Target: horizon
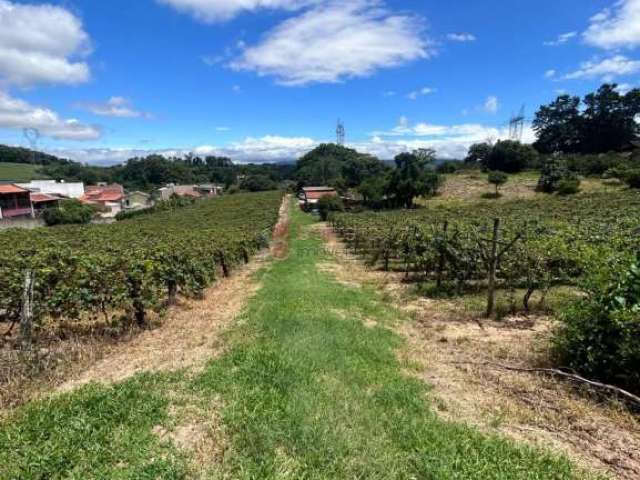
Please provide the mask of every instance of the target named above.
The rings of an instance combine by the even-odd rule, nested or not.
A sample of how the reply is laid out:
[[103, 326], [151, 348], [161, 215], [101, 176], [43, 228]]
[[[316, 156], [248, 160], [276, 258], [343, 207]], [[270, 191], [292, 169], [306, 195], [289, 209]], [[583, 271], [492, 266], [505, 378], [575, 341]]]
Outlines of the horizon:
[[[291, 162], [321, 143], [334, 143], [337, 120], [345, 121], [346, 146], [388, 161], [398, 153], [416, 148], [434, 148], [440, 159], [461, 159], [471, 143], [508, 138], [510, 116], [526, 105], [525, 144], [534, 140], [530, 122], [536, 109], [562, 93], [581, 96], [605, 82], [616, 82], [623, 91], [638, 86], [640, 33], [640, 0], [546, 1], [505, 10], [503, 2], [462, 0], [454, 7], [435, 3], [417, 6], [407, 1], [355, 0], [340, 2], [333, 0], [224, 1], [218, 0], [143, 0], [133, 5], [120, 0], [97, 4], [88, 0], [33, 2], [0, 0], [0, 143], [35, 149], [87, 164], [106, 166], [154, 153], [178, 156], [186, 154], [227, 156], [237, 164]], [[37, 129], [40, 137], [32, 144], [23, 133], [23, 128]]]

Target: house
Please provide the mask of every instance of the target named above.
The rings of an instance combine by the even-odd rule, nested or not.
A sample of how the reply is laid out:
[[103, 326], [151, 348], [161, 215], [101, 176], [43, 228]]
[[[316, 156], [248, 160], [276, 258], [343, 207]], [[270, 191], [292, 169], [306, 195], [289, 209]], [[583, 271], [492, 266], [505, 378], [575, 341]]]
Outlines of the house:
[[31, 202], [31, 192], [27, 189], [18, 186], [14, 184], [0, 184], [0, 219], [22, 217], [34, 217], [34, 213], [33, 206]]
[[306, 211], [315, 210], [320, 199], [327, 197], [338, 197], [338, 194], [336, 190], [330, 187], [322, 186], [316, 187], [304, 187], [298, 195], [299, 202], [302, 209]]
[[224, 188], [224, 186], [216, 184], [202, 184], [196, 186], [196, 191], [205, 197], [212, 197], [222, 195]]
[[175, 195], [181, 197], [200, 198], [204, 195], [199, 192], [196, 185], [181, 185], [169, 184], [164, 187], [159, 188], [154, 192], [154, 196], [157, 200], [162, 201], [168, 201]]
[[62, 197], [56, 195], [43, 193], [32, 192], [31, 193], [31, 200], [33, 207], [35, 213], [41, 213], [44, 209], [55, 206], [59, 201], [63, 199]]
[[102, 217], [107, 218], [115, 217], [122, 210], [125, 196], [123, 186], [116, 184], [108, 185], [103, 183], [95, 186], [87, 186], [85, 193], [80, 199], [83, 203], [97, 205], [101, 207], [104, 211], [101, 215]]
[[151, 207], [151, 196], [145, 192], [137, 191], [133, 191], [135, 192], [130, 192], [125, 195], [124, 208], [128, 210], [139, 210]]
[[17, 184], [19, 187], [27, 189], [35, 193], [40, 193], [53, 195], [66, 198], [81, 199], [85, 193], [84, 183], [80, 182], [69, 182], [69, 183], [62, 181], [58, 182], [54, 180], [35, 180], [28, 183], [21, 183]]

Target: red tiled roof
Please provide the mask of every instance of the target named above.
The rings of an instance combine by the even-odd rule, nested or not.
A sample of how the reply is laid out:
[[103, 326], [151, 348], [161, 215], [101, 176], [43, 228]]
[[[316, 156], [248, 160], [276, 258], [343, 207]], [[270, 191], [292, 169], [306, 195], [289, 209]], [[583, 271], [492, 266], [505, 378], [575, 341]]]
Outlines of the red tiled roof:
[[325, 186], [316, 186], [314, 187], [304, 187], [303, 190], [305, 192], [333, 192], [335, 189]]
[[31, 196], [31, 201], [34, 203], [42, 203], [56, 201], [60, 200], [60, 197], [43, 193], [32, 193]]
[[333, 197], [337, 196], [337, 192], [335, 191], [313, 191], [309, 192], [306, 192], [305, 195], [307, 200], [318, 200], [324, 197]]
[[117, 193], [124, 194], [124, 189], [122, 185], [116, 184], [110, 184], [112, 185], [107, 185], [99, 186], [101, 185], [87, 186], [85, 189], [86, 194], [105, 193]]
[[124, 196], [123, 194], [116, 192], [104, 192], [94, 191], [85, 194], [81, 199], [82, 202], [88, 203], [117, 202], [122, 200]]
[[23, 193], [27, 193], [30, 191], [25, 189], [24, 189], [13, 184], [3, 184], [5, 185], [0, 185], [0, 194], [8, 194]]

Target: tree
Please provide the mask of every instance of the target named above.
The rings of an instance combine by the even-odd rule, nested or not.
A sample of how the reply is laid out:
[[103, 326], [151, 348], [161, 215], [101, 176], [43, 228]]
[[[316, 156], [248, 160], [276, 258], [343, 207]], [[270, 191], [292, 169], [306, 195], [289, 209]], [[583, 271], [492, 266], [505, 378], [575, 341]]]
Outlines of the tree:
[[325, 221], [327, 220], [331, 212], [340, 212], [344, 211], [344, 205], [340, 197], [330, 196], [324, 196], [319, 200], [318, 204], [318, 208], [319, 214], [322, 220]]
[[299, 187], [314, 185], [327, 185], [342, 190], [356, 187], [369, 178], [384, 174], [389, 168], [378, 159], [370, 155], [360, 153], [353, 149], [334, 144], [322, 144], [306, 154], [298, 160], [295, 173], [295, 178], [298, 182]]
[[500, 196], [499, 187], [505, 184], [508, 180], [508, 176], [504, 172], [498, 171], [491, 171], [488, 175], [488, 183], [495, 185], [495, 196], [496, 198]]
[[537, 113], [532, 125], [537, 135], [537, 140], [534, 145], [540, 153], [551, 154], [560, 152], [565, 153], [575, 153], [581, 150], [581, 125], [582, 121], [579, 110], [580, 102], [580, 97], [572, 97], [568, 95], [561, 95], [553, 102], [545, 106], [541, 106]]
[[484, 165], [486, 161], [492, 150], [492, 147], [489, 143], [485, 142], [471, 145], [467, 156], [464, 161], [468, 164], [479, 165]]
[[277, 184], [266, 175], [251, 175], [243, 179], [240, 184], [240, 189], [245, 190], [252, 192], [275, 190], [277, 189]]
[[542, 166], [541, 175], [538, 183], [537, 190], [546, 193], [552, 193], [558, 191], [559, 188], [563, 181], [571, 180], [576, 181], [578, 180], [576, 174], [568, 169], [566, 162], [564, 158], [556, 155], [546, 159]]
[[357, 189], [366, 204], [374, 208], [379, 208], [385, 200], [385, 192], [388, 190], [389, 180], [385, 174], [384, 176], [371, 177], [361, 183]]
[[536, 149], [542, 153], [573, 153], [596, 154], [623, 150], [629, 146], [631, 142], [637, 139], [640, 132], [640, 128], [635, 119], [640, 113], [640, 89], [634, 89], [625, 94], [620, 94], [616, 84], [603, 84], [596, 92], [586, 95], [581, 102], [580, 98], [562, 95], [550, 104], [541, 106], [533, 122], [533, 127], [538, 138], [535, 144]]
[[489, 170], [497, 170], [509, 173], [517, 173], [534, 165], [537, 160], [538, 154], [534, 148], [529, 145], [524, 145], [519, 142], [510, 140], [499, 141], [494, 145], [483, 166]]
[[431, 195], [435, 194], [440, 183], [440, 178], [436, 172], [430, 166], [435, 160], [435, 151], [431, 150], [423, 150], [410, 153], [401, 153], [395, 157], [396, 169], [392, 174], [388, 187], [388, 193], [393, 196], [397, 204], [409, 208], [413, 207], [415, 197]]

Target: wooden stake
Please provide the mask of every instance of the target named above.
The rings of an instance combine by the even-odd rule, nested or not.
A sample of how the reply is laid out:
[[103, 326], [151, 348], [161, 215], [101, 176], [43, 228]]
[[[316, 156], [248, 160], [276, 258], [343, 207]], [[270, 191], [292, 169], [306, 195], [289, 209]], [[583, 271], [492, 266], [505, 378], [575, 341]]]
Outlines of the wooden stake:
[[496, 274], [498, 259], [498, 250], [500, 226], [500, 219], [496, 218], [494, 221], [493, 234], [491, 241], [491, 253], [489, 257], [488, 272], [488, 281], [487, 304], [486, 317], [489, 318], [493, 315], [495, 307], [495, 296]]
[[20, 323], [20, 340], [22, 350], [26, 351], [31, 350], [32, 346], [33, 307], [34, 274], [31, 270], [26, 270], [25, 275], [23, 288], [22, 305]]

